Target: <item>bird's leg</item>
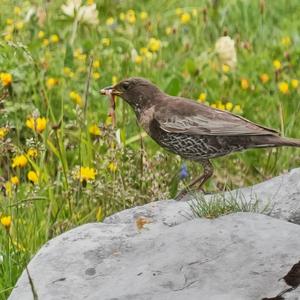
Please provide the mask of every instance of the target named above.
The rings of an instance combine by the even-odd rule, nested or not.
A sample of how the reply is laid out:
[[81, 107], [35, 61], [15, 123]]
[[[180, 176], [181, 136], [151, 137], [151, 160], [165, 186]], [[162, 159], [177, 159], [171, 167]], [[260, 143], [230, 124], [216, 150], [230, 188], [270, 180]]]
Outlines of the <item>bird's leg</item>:
[[202, 190], [203, 192], [202, 188], [203, 184], [213, 175], [214, 170], [213, 166], [209, 160], [200, 160], [202, 161], [198, 161], [202, 164], [204, 171], [202, 175], [196, 178], [185, 188], [178, 193], [178, 194], [175, 198], [176, 200], [180, 200], [194, 185], [199, 184], [197, 190]]
[[213, 175], [214, 171], [214, 169], [212, 163], [208, 160], [203, 160], [205, 161], [200, 161], [204, 169], [204, 174], [200, 177], [196, 183], [198, 183], [199, 181], [198, 189], [203, 191], [202, 187], [207, 180]]

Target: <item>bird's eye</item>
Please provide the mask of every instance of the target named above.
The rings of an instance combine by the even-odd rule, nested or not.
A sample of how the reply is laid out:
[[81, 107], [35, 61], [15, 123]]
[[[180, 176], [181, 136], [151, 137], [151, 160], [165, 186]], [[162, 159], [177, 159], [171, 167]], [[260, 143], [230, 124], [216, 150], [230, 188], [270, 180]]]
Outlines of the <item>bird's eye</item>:
[[130, 83], [128, 82], [124, 82], [122, 85], [122, 87], [125, 89], [123, 90], [127, 90], [129, 87]]

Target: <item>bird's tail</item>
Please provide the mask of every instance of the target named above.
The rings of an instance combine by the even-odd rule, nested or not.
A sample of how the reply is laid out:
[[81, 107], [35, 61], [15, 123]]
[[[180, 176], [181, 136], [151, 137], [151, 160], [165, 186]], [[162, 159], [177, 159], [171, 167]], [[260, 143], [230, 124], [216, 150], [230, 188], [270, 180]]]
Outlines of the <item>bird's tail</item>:
[[254, 138], [253, 136], [252, 142], [255, 144], [251, 146], [257, 148], [277, 147], [287, 146], [292, 147], [300, 147], [300, 140], [298, 139], [289, 138], [277, 136], [255, 136]]

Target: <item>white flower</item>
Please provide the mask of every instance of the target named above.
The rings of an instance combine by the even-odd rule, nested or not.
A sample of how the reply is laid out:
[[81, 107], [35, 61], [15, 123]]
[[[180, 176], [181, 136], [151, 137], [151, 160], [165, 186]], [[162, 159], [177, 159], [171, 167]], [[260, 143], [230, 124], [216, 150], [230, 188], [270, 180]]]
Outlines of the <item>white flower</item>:
[[75, 16], [81, 5], [81, 0], [69, 0], [67, 3], [67, 4], [62, 5], [61, 8], [64, 14], [71, 17], [75, 17]]
[[83, 1], [79, 0], [68, 0], [66, 4], [62, 5], [61, 8], [64, 14], [72, 18], [76, 18], [78, 22], [84, 23], [92, 25], [96, 25], [99, 23], [98, 16], [98, 12], [96, 8], [96, 4], [88, 5], [89, 6], [83, 5], [81, 5]]
[[222, 64], [227, 64], [230, 68], [234, 69], [236, 65], [237, 61], [237, 57], [235, 47], [235, 42], [228, 36], [224, 36], [220, 38], [216, 42], [215, 46], [215, 50], [217, 54], [218, 54]]
[[83, 6], [79, 9], [78, 14], [79, 21], [85, 23], [89, 24], [96, 25], [99, 23], [98, 16], [98, 12], [96, 9], [96, 4], [94, 4], [87, 6]]

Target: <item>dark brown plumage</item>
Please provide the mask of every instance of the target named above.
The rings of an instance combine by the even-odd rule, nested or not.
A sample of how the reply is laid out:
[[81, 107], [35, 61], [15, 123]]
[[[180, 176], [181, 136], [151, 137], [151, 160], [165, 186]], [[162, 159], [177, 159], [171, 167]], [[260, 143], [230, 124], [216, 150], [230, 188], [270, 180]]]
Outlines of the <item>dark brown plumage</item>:
[[213, 167], [209, 159], [226, 155], [232, 152], [240, 151], [251, 148], [263, 148], [268, 147], [291, 146], [300, 147], [300, 141], [298, 140], [281, 137], [277, 131], [254, 123], [241, 117], [228, 112], [216, 109], [210, 107], [185, 98], [169, 96], [163, 92], [157, 87], [148, 81], [142, 78], [130, 78], [120, 82], [112, 87], [108, 87], [100, 91], [103, 94], [108, 94], [117, 95], [124, 99], [133, 109], [139, 122], [144, 129], [158, 144], [172, 152], [179, 155], [183, 158], [196, 161], [202, 164], [204, 168], [204, 173], [193, 181], [188, 187], [198, 184], [199, 190], [208, 178], [212, 177], [213, 172]]
[[299, 262], [293, 265], [291, 269], [283, 278], [286, 283], [287, 284], [294, 288], [297, 288], [300, 284], [300, 260]]

